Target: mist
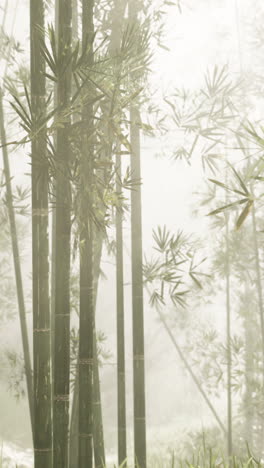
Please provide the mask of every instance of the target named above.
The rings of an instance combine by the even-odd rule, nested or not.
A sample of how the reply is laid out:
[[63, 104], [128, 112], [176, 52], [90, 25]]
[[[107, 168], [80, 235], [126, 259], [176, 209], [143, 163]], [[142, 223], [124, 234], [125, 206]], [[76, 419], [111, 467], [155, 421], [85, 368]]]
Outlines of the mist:
[[0, 289], [0, 467], [40, 468], [169, 467], [256, 467], [264, 464], [264, 417], [263, 190], [263, 30], [264, 7], [260, 1], [228, 0], [153, 0], [38, 0], [30, 1], [2, 0], [0, 7], [0, 130], [1, 150], [0, 267], [2, 278]]

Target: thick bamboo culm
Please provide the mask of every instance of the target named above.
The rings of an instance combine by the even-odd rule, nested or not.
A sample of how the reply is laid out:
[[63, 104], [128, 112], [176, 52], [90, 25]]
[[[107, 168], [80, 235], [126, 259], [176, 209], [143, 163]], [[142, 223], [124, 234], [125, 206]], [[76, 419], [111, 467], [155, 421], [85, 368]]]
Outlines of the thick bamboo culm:
[[51, 371], [50, 367], [51, 359], [51, 341], [49, 295], [49, 252], [48, 229], [48, 183], [49, 171], [47, 155], [45, 127], [41, 132], [38, 128], [40, 120], [45, 117], [46, 110], [45, 61], [41, 49], [44, 38], [44, 2], [40, 0], [30, 0], [30, 40], [31, 62], [31, 89], [32, 133], [36, 135], [32, 141], [32, 263], [33, 291], [33, 348], [34, 370], [34, 458], [35, 468], [52, 468], [52, 430], [51, 407]]
[[[91, 215], [92, 209], [93, 159], [94, 150], [93, 145], [93, 105], [88, 103], [84, 105], [82, 112], [82, 117], [85, 122], [85, 126], [82, 135], [81, 176], [80, 185], [81, 189], [80, 196], [81, 200], [80, 229], [80, 299], [79, 356], [79, 444], [78, 464], [79, 468], [92, 468], [93, 464], [93, 382], [94, 360], [94, 317], [93, 278], [93, 223]], [[87, 66], [91, 69], [93, 65], [93, 40], [94, 36], [93, 13], [93, 0], [83, 0], [82, 5], [82, 37], [83, 49], [88, 42], [88, 49]], [[89, 92], [89, 86], [86, 86], [86, 92]]]
[[69, 134], [71, 122], [70, 117], [66, 118], [65, 113], [69, 105], [71, 96], [71, 66], [68, 58], [71, 48], [71, 31], [72, 11], [71, 0], [58, 0], [58, 55], [63, 66], [59, 66], [57, 85], [57, 101], [60, 108], [58, 119], [63, 118], [63, 125], [57, 129], [56, 138], [55, 183], [56, 187], [55, 214], [56, 218], [55, 237], [55, 270], [54, 351], [54, 383], [53, 416], [54, 427], [53, 434], [53, 447], [54, 453], [53, 466], [57, 468], [67, 468], [68, 464], [69, 401], [70, 350], [70, 265], [71, 247], [70, 243], [71, 235], [71, 189], [69, 177], [69, 170], [71, 151]]

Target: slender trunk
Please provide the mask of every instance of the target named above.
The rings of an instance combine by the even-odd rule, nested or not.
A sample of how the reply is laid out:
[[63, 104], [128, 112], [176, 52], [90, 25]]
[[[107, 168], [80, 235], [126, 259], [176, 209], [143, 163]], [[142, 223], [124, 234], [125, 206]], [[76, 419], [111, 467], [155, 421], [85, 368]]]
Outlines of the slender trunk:
[[[51, 305], [51, 348], [52, 370], [52, 402], [54, 398], [54, 367], [55, 345], [55, 292], [56, 270], [56, 181], [53, 177], [52, 184], [51, 206], [52, 216], [52, 221], [51, 244], [51, 283], [50, 287]], [[58, 7], [59, 5], [58, 0], [55, 0], [55, 33], [57, 48], [58, 53]], [[54, 107], [56, 108], [58, 104], [57, 82], [54, 85]], [[55, 132], [54, 139], [54, 143], [55, 151], [57, 146], [57, 141], [56, 134]]]
[[72, 404], [72, 408], [70, 424], [70, 431], [69, 438], [70, 436], [69, 445], [70, 443], [69, 452], [69, 468], [76, 468], [76, 462], [78, 459], [78, 429], [79, 421], [78, 417], [79, 401], [79, 375], [78, 377], [79, 368], [78, 361], [76, 364], [76, 373], [74, 381], [73, 397]]
[[12, 245], [13, 259], [15, 274], [18, 305], [22, 340], [26, 379], [30, 417], [32, 432], [34, 435], [34, 411], [33, 388], [32, 370], [31, 363], [26, 319], [26, 315], [21, 267], [17, 234], [16, 226], [15, 213], [13, 203], [12, 188], [8, 154], [6, 143], [6, 136], [4, 122], [3, 98], [1, 88], [0, 91], [0, 135], [2, 147], [3, 159], [3, 163], [6, 185], [6, 196], [8, 213], [10, 226], [10, 230]]
[[[83, 110], [83, 120], [88, 126], [83, 129], [82, 142], [81, 181], [80, 249], [80, 321], [79, 344], [79, 468], [92, 468], [93, 462], [93, 383], [94, 349], [93, 341], [94, 333], [94, 314], [93, 291], [93, 230], [91, 213], [93, 208], [92, 201], [93, 165], [93, 106], [90, 104], [86, 104]], [[83, 0], [82, 5], [82, 34], [83, 46], [88, 40], [89, 50], [87, 61], [87, 65], [92, 68], [93, 62], [93, 38], [94, 34], [93, 15], [93, 0]]]
[[[69, 437], [69, 468], [75, 468], [78, 457], [78, 405], [79, 383], [78, 368], [79, 370], [78, 359], [77, 360], [75, 370], [74, 382], [72, 403], [71, 408], [70, 424]], [[78, 0], [72, 0], [72, 41], [75, 47], [78, 40]], [[76, 123], [79, 119], [78, 115], [75, 112], [72, 116], [73, 123]], [[76, 91], [76, 87], [74, 81], [72, 83], [72, 96]]]
[[44, 37], [44, 5], [42, 0], [30, 0], [30, 35], [31, 57], [31, 99], [33, 131], [36, 135], [32, 142], [32, 246], [33, 280], [33, 345], [34, 367], [34, 451], [36, 468], [48, 468], [52, 466], [52, 432], [51, 409], [51, 361], [50, 349], [51, 341], [49, 295], [49, 269], [48, 214], [48, 162], [46, 152], [46, 139], [45, 130], [38, 131], [39, 122], [41, 118], [45, 117], [45, 62], [41, 52], [41, 42]]
[[[144, 319], [143, 296], [142, 247], [142, 228], [141, 205], [141, 187], [138, 183], [131, 192], [131, 241], [132, 269], [132, 303], [133, 325], [133, 366], [134, 400], [134, 440], [135, 466], [142, 468], [146, 468], [146, 431], [145, 408], [145, 370], [144, 347]], [[140, 117], [138, 109], [131, 105], [130, 118], [131, 124], [130, 128], [131, 154], [131, 171], [132, 177], [137, 183], [141, 180], [140, 157], [140, 132], [139, 127]]]
[[70, 126], [70, 118], [66, 119], [63, 113], [69, 105], [71, 93], [71, 69], [68, 59], [71, 46], [71, 0], [58, 0], [58, 55], [61, 61], [58, 72], [57, 93], [60, 108], [64, 123], [57, 131], [56, 166], [56, 204], [55, 275], [55, 331], [54, 354], [54, 396], [53, 407], [54, 429], [53, 437], [54, 459], [54, 468], [67, 468], [68, 462], [68, 437], [69, 415], [69, 386], [70, 364], [70, 248], [71, 226], [71, 188], [69, 179], [70, 161], [71, 154], [69, 134]]
[[260, 319], [261, 337], [262, 361], [262, 365], [263, 383], [264, 381], [264, 316], [263, 299], [263, 295], [260, 264], [259, 248], [257, 234], [256, 218], [255, 211], [255, 207], [253, 203], [251, 214], [252, 218], [253, 238], [253, 242], [255, 263], [257, 286], [258, 306]]
[[173, 334], [169, 326], [168, 326], [164, 317], [160, 310], [157, 310], [160, 319], [173, 344], [176, 350], [186, 369], [190, 375], [197, 387], [203, 398], [213, 415], [219, 426], [225, 435], [227, 437], [227, 431], [218, 414], [209, 399], [202, 387], [201, 384], [197, 378], [187, 360], [184, 355]]
[[225, 234], [226, 240], [226, 298], [226, 335], [227, 357], [227, 449], [228, 459], [231, 461], [233, 453], [232, 434], [232, 379], [231, 375], [232, 365], [231, 340], [231, 318], [230, 295], [230, 263], [229, 230], [229, 225], [228, 214], [226, 217], [226, 230]]
[[[254, 255], [255, 261], [256, 279], [258, 306], [260, 320], [261, 338], [262, 367], [261, 371], [262, 375], [262, 392], [263, 394], [264, 382], [264, 316], [263, 297], [263, 293], [260, 262], [259, 246], [257, 234], [257, 224], [256, 219], [255, 206], [253, 202], [251, 214], [252, 218], [253, 240]], [[262, 414], [259, 419], [259, 426], [260, 424], [259, 432], [260, 436], [259, 447], [260, 456], [264, 455], [263, 454], [263, 445], [264, 423], [264, 419]]]
[[[94, 377], [93, 400], [93, 415], [94, 413], [93, 421], [94, 453], [95, 465], [98, 466], [102, 465], [105, 466], [105, 460], [104, 437], [101, 404], [99, 407], [99, 402], [101, 402], [101, 393], [100, 386], [99, 365], [97, 355], [97, 349], [95, 349], [96, 341], [96, 334], [94, 331], [94, 356], [96, 356], [94, 360]], [[79, 398], [79, 389], [78, 362], [77, 364], [73, 400], [70, 433], [70, 468], [75, 468], [76, 464], [76, 459], [78, 459], [78, 432], [79, 420], [78, 416]], [[94, 273], [93, 272], [94, 282], [94, 308], [96, 311], [96, 307], [98, 288], [98, 284], [100, 273], [101, 253], [102, 255], [103, 239], [101, 233], [98, 232], [94, 244], [94, 263], [93, 267]]]
[[247, 285], [247, 280], [246, 278], [245, 287], [245, 301], [243, 305], [246, 307], [244, 313], [244, 325], [245, 347], [245, 381], [244, 408], [244, 415], [245, 421], [244, 436], [247, 443], [250, 449], [253, 450], [253, 435], [254, 431], [253, 427], [254, 423], [254, 416], [252, 396], [253, 389], [252, 384], [254, 373], [254, 366], [253, 349], [254, 335], [252, 329], [252, 321], [251, 316], [252, 310], [250, 304], [250, 293], [249, 289]]
[[[94, 450], [94, 454], [95, 468], [105, 468], [105, 457], [104, 434], [102, 412], [101, 392], [100, 377], [100, 373], [97, 342], [96, 331], [96, 321], [95, 319], [94, 330], [94, 344], [93, 342], [94, 350], [94, 375], [93, 398], [93, 428]], [[96, 235], [96, 239], [94, 239], [94, 262], [93, 266], [94, 282], [94, 309], [96, 312], [96, 307], [98, 295], [98, 290], [100, 274], [100, 268], [103, 244], [103, 236], [101, 231], [97, 231]]]
[[[132, 318], [133, 340], [133, 374], [134, 420], [134, 445], [135, 467], [146, 468], [147, 461], [146, 436], [145, 395], [145, 367], [144, 344], [144, 313], [143, 290], [142, 247], [142, 224], [141, 201], [141, 179], [140, 130], [139, 126], [140, 122], [140, 112], [136, 104], [132, 103], [130, 107], [130, 122], [131, 166], [131, 178], [137, 183], [131, 192], [131, 243], [132, 277]], [[128, 3], [128, 18], [131, 25], [137, 24], [138, 7], [137, 3], [130, 0]], [[132, 73], [131, 80], [138, 80], [140, 77]]]
[[[123, 257], [123, 222], [122, 205], [120, 209], [116, 209], [116, 315], [117, 337], [117, 410], [118, 432], [118, 465], [124, 464], [126, 467], [127, 451], [126, 416], [126, 396], [125, 373], [125, 335], [124, 312]], [[123, 29], [124, 15], [127, 4], [127, 1], [115, 0], [112, 15], [112, 29], [109, 50], [113, 60], [113, 66], [115, 66], [115, 57], [120, 52], [121, 36]], [[122, 191], [122, 186], [121, 182], [122, 174], [120, 148], [120, 144], [117, 144], [116, 165], [116, 188], [117, 194], [121, 195]], [[121, 76], [121, 69], [118, 67], [117, 85], [116, 92], [120, 92], [119, 87]], [[108, 141], [113, 140], [113, 135], [110, 134]]]
[[[102, 417], [101, 395], [100, 386], [99, 365], [97, 356], [96, 341], [96, 335], [95, 333], [93, 338], [94, 342], [94, 361], [93, 396], [93, 435], [94, 457], [95, 468], [105, 468], [105, 463], [104, 437]], [[70, 463], [69, 468], [75, 468], [78, 457], [78, 428], [79, 420], [78, 416], [79, 394], [79, 380], [78, 375], [76, 375], [74, 392], [73, 396], [72, 415], [70, 435]]]
[[[127, 457], [126, 436], [126, 397], [125, 374], [125, 336], [124, 315], [124, 311], [123, 260], [123, 214], [121, 208], [116, 210], [116, 296], [117, 318], [117, 396], [118, 418], [118, 467], [125, 462]], [[122, 171], [121, 166], [121, 159], [120, 154], [116, 154], [116, 169], [117, 175], [116, 190], [120, 196], [122, 191], [121, 184]]]
[[94, 333], [94, 374], [93, 397], [93, 432], [94, 454], [94, 458], [95, 468], [105, 468], [105, 460], [104, 437], [103, 425], [102, 414], [101, 393], [100, 386], [100, 382], [99, 365], [97, 345], [96, 338], [96, 333]]

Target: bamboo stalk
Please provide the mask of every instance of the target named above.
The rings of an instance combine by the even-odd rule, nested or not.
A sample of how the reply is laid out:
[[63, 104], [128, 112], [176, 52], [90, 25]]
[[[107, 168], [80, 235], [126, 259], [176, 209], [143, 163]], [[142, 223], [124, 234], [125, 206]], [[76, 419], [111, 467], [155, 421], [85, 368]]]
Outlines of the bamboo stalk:
[[231, 336], [231, 316], [230, 293], [230, 257], [229, 259], [230, 252], [229, 229], [229, 225], [228, 214], [226, 217], [225, 235], [226, 239], [226, 305], [226, 333], [227, 355], [227, 449], [228, 459], [231, 461], [233, 453], [232, 430], [232, 377], [231, 373], [232, 367]]
[[[118, 418], [118, 466], [125, 466], [127, 457], [126, 436], [126, 396], [125, 373], [125, 344], [124, 309], [124, 300], [123, 257], [123, 230], [122, 209], [116, 209], [116, 296], [117, 318], [117, 396]], [[122, 173], [121, 164], [121, 159], [120, 154], [117, 153], [116, 158], [116, 188], [117, 194], [121, 195], [122, 191], [121, 182]]]
[[[130, 135], [131, 153], [130, 157], [131, 177], [135, 184], [131, 193], [131, 255], [132, 277], [132, 310], [133, 356], [133, 389], [134, 411], [134, 463], [136, 468], [146, 468], [147, 462], [146, 431], [145, 386], [145, 366], [144, 343], [144, 311], [143, 288], [142, 222], [141, 193], [141, 159], [140, 136], [140, 111], [137, 105], [133, 103], [130, 106]], [[138, 21], [138, 7], [137, 3], [130, 0], [128, 3], [128, 20], [133, 27]], [[130, 78], [132, 80], [138, 79], [138, 77], [132, 74]]]
[[252, 328], [252, 320], [250, 316], [250, 293], [247, 282], [247, 278], [245, 278], [245, 294], [244, 292], [245, 299], [244, 303], [245, 311], [244, 325], [245, 347], [245, 386], [244, 403], [245, 423], [244, 436], [247, 443], [250, 449], [253, 450], [254, 432], [253, 428], [254, 420], [254, 416], [252, 396], [252, 382], [254, 374], [254, 360], [252, 343], [253, 343], [254, 336]]
[[59, 116], [63, 116], [63, 125], [57, 129], [56, 166], [56, 229], [55, 252], [55, 331], [54, 354], [54, 390], [53, 411], [54, 427], [53, 436], [54, 458], [54, 468], [68, 468], [68, 441], [69, 419], [69, 386], [70, 364], [70, 266], [71, 248], [70, 244], [71, 232], [71, 188], [69, 176], [71, 152], [69, 134], [71, 122], [69, 116], [67, 120], [63, 114], [69, 105], [71, 94], [71, 67], [67, 57], [71, 48], [71, 27], [72, 15], [71, 0], [58, 0], [58, 55], [62, 63], [64, 62], [66, 69], [61, 66], [58, 71], [57, 93], [58, 99], [58, 104], [62, 110]]
[[[93, 209], [92, 200], [93, 168], [93, 107], [91, 103], [84, 106], [82, 114], [83, 120], [87, 123], [87, 127], [82, 135], [81, 180], [80, 178], [81, 190], [80, 243], [80, 302], [79, 355], [79, 468], [92, 468], [93, 464], [93, 385], [94, 363], [94, 312], [93, 283], [93, 230], [91, 213]], [[88, 40], [89, 52], [87, 60], [87, 65], [92, 68], [93, 62], [93, 39], [94, 35], [93, 14], [93, 0], [83, 0], [82, 5], [82, 34], [83, 48]]]
[[105, 458], [104, 435], [103, 423], [102, 414], [102, 408], [101, 395], [100, 382], [99, 365], [97, 345], [96, 337], [96, 333], [94, 333], [94, 374], [93, 397], [93, 433], [94, 455], [94, 462], [95, 468], [105, 468], [106, 461]]
[[[54, 177], [52, 181], [51, 209], [52, 213], [52, 221], [51, 244], [51, 283], [50, 287], [51, 305], [51, 349], [52, 371], [52, 402], [54, 395], [54, 367], [55, 345], [55, 295], [56, 273], [56, 177]], [[55, 35], [56, 39], [57, 51], [58, 53], [58, 8], [59, 4], [58, 0], [55, 0]], [[54, 85], [54, 107], [56, 108], [58, 104], [57, 82]], [[54, 146], [56, 150], [57, 144], [56, 132], [54, 135]], [[56, 164], [56, 161], [53, 162]]]
[[[227, 212], [225, 215], [225, 245], [226, 249], [225, 256], [225, 278], [226, 286], [225, 290], [226, 302], [226, 337], [227, 359], [227, 450], [228, 462], [232, 464], [233, 448], [233, 437], [232, 414], [232, 359], [231, 336], [231, 308], [230, 297], [231, 291], [230, 287], [231, 279], [230, 252], [230, 243], [229, 220], [229, 216]], [[226, 191], [226, 204], [228, 204], [229, 200], [228, 194]], [[226, 170], [226, 185], [228, 185], [228, 175]], [[226, 155], [226, 163], [227, 161], [227, 153]]]
[[[144, 317], [143, 294], [142, 252], [142, 226], [141, 203], [141, 186], [136, 184], [131, 193], [131, 244], [132, 266], [132, 306], [133, 328], [133, 374], [134, 396], [134, 441], [135, 467], [146, 468], [146, 430], [145, 407], [145, 369], [144, 346]], [[138, 109], [132, 105], [130, 112], [130, 119], [131, 123], [130, 128], [131, 156], [131, 172], [133, 180], [137, 181], [141, 181], [140, 156], [140, 133], [139, 126], [140, 118]]]
[[259, 249], [257, 234], [256, 218], [254, 202], [253, 202], [251, 213], [252, 220], [253, 242], [255, 262], [256, 275], [257, 279], [257, 288], [258, 304], [260, 323], [261, 332], [262, 356], [262, 362], [263, 384], [264, 382], [264, 319], [263, 296], [262, 283], [260, 266]]
[[[48, 214], [48, 163], [46, 151], [46, 137], [45, 130], [38, 132], [32, 143], [32, 255], [33, 277], [33, 345], [34, 367], [34, 455], [35, 468], [48, 468], [52, 466], [52, 434], [51, 403], [50, 340], [51, 336], [50, 323], [49, 292], [49, 267]], [[31, 58], [31, 100], [33, 132], [38, 129], [38, 122], [45, 114], [46, 107], [45, 100], [45, 61], [41, 52], [41, 42], [44, 38], [44, 5], [42, 0], [30, 0], [30, 36]]]
[[[101, 398], [99, 364], [97, 356], [96, 335], [95, 326], [93, 339], [94, 353], [94, 376], [93, 399], [93, 426], [94, 448], [94, 455], [95, 467], [105, 466], [105, 459], [104, 436], [102, 416]], [[76, 464], [76, 459], [78, 459], [78, 432], [79, 420], [78, 416], [79, 398], [79, 391], [78, 364], [77, 362], [76, 371], [75, 384], [74, 388], [70, 430], [70, 468], [75, 468]], [[94, 306], [96, 311], [96, 306], [98, 291], [98, 282], [100, 271], [100, 266], [103, 242], [103, 238], [99, 235], [95, 244], [94, 275]]]

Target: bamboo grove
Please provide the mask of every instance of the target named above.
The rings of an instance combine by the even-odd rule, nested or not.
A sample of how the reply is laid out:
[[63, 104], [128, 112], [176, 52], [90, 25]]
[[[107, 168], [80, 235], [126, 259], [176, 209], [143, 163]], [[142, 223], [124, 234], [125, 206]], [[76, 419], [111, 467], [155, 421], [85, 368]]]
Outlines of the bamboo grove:
[[[151, 61], [156, 45], [166, 48], [163, 42], [164, 17], [175, 6], [181, 21], [182, 4], [160, 0], [155, 2], [140, 0], [30, 0], [27, 4], [29, 31], [29, 63], [17, 70], [18, 60], [5, 69], [0, 90], [0, 134], [3, 159], [3, 182], [0, 191], [4, 190], [3, 215], [9, 224], [23, 356], [22, 372], [26, 387], [35, 468], [104, 468], [107, 464], [105, 413], [101, 384], [101, 366], [105, 359], [104, 340], [99, 329], [101, 279], [105, 252], [114, 260], [115, 322], [115, 390], [111, 389], [111, 402], [116, 392], [116, 465], [122, 467], [133, 465], [137, 468], [150, 466], [147, 450], [148, 422], [146, 418], [148, 399], [146, 388], [146, 310], [151, 312], [168, 344], [191, 383], [191, 388], [214, 422], [206, 431], [191, 432], [191, 446], [205, 445], [203, 456], [189, 466], [261, 466], [257, 459], [264, 460], [263, 437], [264, 340], [262, 219], [263, 215], [263, 127], [254, 118], [254, 104], [261, 94], [257, 86], [251, 88], [243, 69], [241, 37], [237, 29], [239, 72], [232, 73], [227, 65], [216, 65], [205, 73], [199, 89], [176, 89], [162, 97], [162, 105], [151, 88]], [[164, 156], [171, 156], [173, 171], [185, 163], [202, 173], [203, 184], [199, 184], [193, 214], [205, 223], [198, 236], [184, 232], [178, 222], [176, 231], [160, 224], [152, 229], [153, 249], [143, 250], [142, 163], [145, 137], [159, 139]], [[31, 199], [26, 219], [31, 220], [31, 241], [32, 273], [30, 295], [32, 326], [27, 318], [28, 303], [23, 280], [20, 248], [18, 207], [28, 195], [19, 189], [15, 195], [9, 162], [12, 147], [30, 161]], [[8, 1], [3, 9], [1, 49], [2, 58], [7, 65], [22, 51], [4, 34]], [[210, 306], [221, 309], [221, 331], [217, 331], [208, 319]], [[187, 443], [181, 449], [172, 441], [172, 467], [176, 456], [190, 456]], [[11, 109], [17, 137], [10, 137], [5, 112]], [[225, 454], [226, 462], [211, 461], [214, 446]], [[133, 405], [133, 438], [128, 423], [129, 396]], [[128, 323], [131, 323], [131, 362], [127, 363]], [[127, 260], [131, 271], [130, 282], [126, 283]], [[240, 457], [251, 459], [246, 465], [236, 461]], [[127, 372], [128, 364], [132, 370], [132, 379]], [[257, 84], [263, 69], [254, 78]], [[209, 449], [206, 453], [207, 436]]]
[[[110, 211], [116, 206], [118, 233], [117, 243], [118, 263], [122, 262], [122, 189], [132, 183], [128, 177], [123, 181], [120, 166], [122, 147], [130, 148], [129, 138], [124, 135], [129, 106], [141, 90], [128, 87], [125, 96], [120, 95], [120, 89], [125, 80], [131, 80], [136, 56], [141, 53], [141, 74], [144, 75], [144, 57], [148, 54], [147, 43], [142, 44], [142, 50], [133, 50], [134, 32], [140, 33], [134, 18], [123, 23], [118, 38], [113, 19], [110, 40], [105, 40], [104, 31], [114, 12], [107, 13], [110, 18], [102, 19], [92, 1], [72, 5], [71, 1], [57, 1], [54, 6], [55, 26], [46, 26], [49, 13], [43, 0], [30, 2], [30, 88], [25, 84], [26, 107], [17, 97], [13, 106], [22, 120], [21, 124], [31, 142], [32, 180], [32, 227], [33, 367], [33, 390], [31, 382], [27, 338], [22, 295], [20, 299], [22, 331], [28, 378], [27, 383], [34, 447], [34, 462], [36, 467], [67, 467], [69, 462], [82, 467], [93, 466], [93, 455], [97, 467], [105, 464], [102, 417], [97, 408], [100, 388], [95, 323], [95, 304], [102, 247], [110, 219]], [[74, 401], [70, 408], [70, 293], [71, 259], [75, 251], [79, 258], [79, 330], [78, 353], [74, 375]], [[126, 461], [125, 414], [124, 331], [122, 323], [124, 311], [118, 305], [117, 324], [122, 341], [119, 345], [118, 353], [122, 368], [118, 372], [118, 383], [123, 401], [119, 409], [119, 464]], [[145, 423], [141, 430], [143, 445], [136, 440], [135, 460], [140, 460], [145, 467]], [[135, 386], [135, 398], [144, 403], [144, 366]], [[50, 291], [49, 248], [51, 240], [54, 269], [51, 288], [52, 297], [50, 306]], [[10, 218], [15, 239], [15, 223], [12, 217], [12, 194], [9, 193]], [[113, 12], [127, 7], [118, 1], [112, 5]], [[17, 282], [18, 291], [23, 292], [18, 265]], [[72, 23], [74, 13], [76, 17], [75, 36], [73, 41]], [[117, 283], [122, 297], [123, 281], [121, 276]], [[51, 229], [50, 207], [52, 211], [53, 237], [49, 240]], [[8, 164], [7, 149], [3, 146], [5, 164]], [[102, 36], [97, 40], [94, 23]], [[3, 126], [1, 140], [7, 144]], [[134, 121], [131, 139], [138, 125]], [[81, 16], [71, 10], [81, 8]], [[117, 153], [117, 165], [112, 157]], [[49, 90], [52, 86], [53, 90], [49, 98]], [[142, 344], [145, 337], [139, 335]], [[6, 171], [8, 182], [10, 177]]]

